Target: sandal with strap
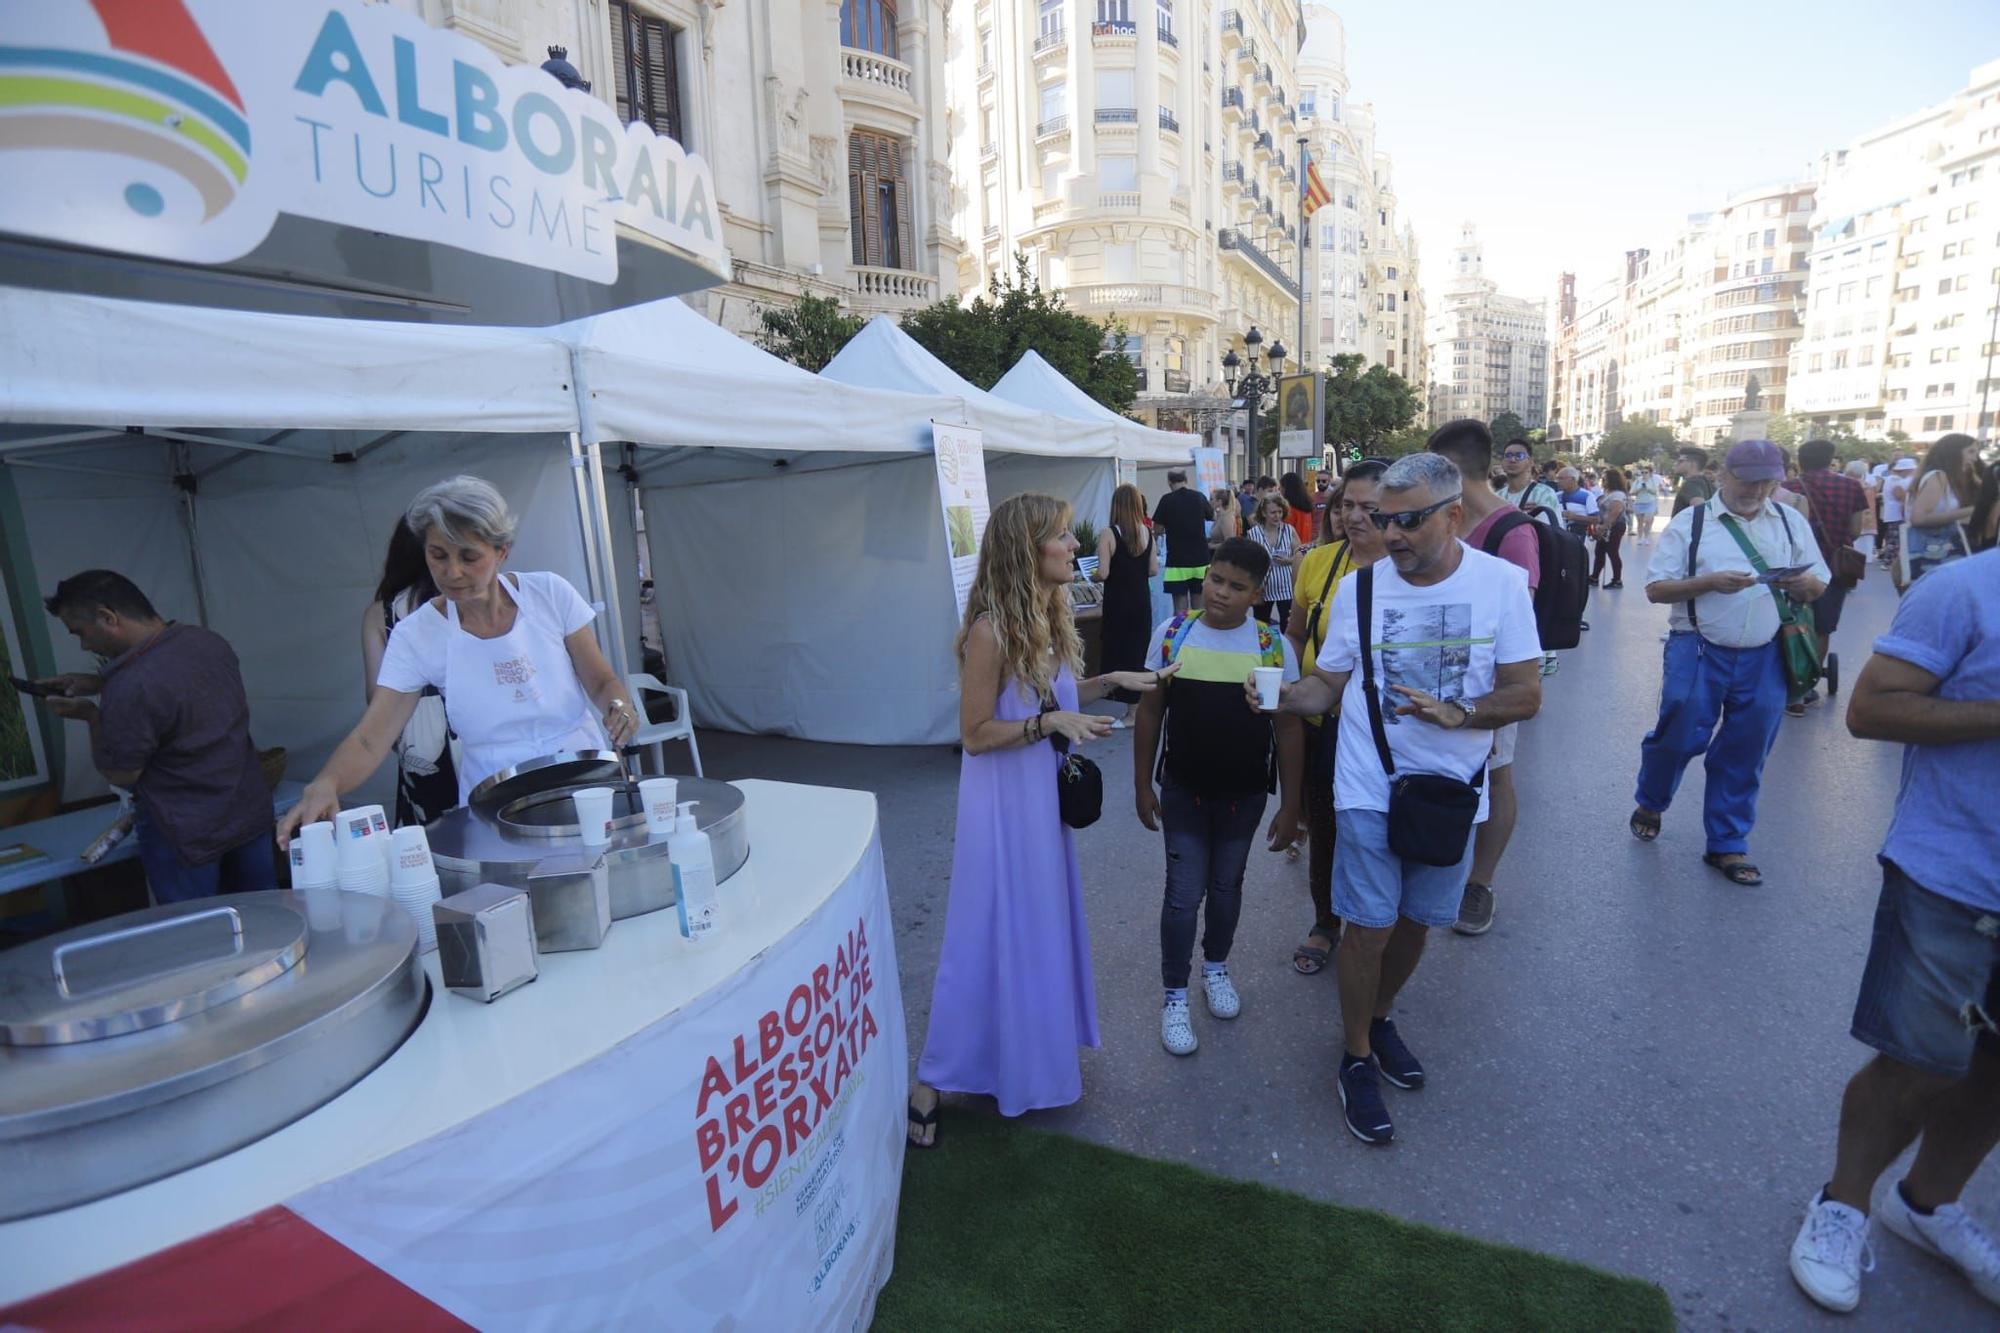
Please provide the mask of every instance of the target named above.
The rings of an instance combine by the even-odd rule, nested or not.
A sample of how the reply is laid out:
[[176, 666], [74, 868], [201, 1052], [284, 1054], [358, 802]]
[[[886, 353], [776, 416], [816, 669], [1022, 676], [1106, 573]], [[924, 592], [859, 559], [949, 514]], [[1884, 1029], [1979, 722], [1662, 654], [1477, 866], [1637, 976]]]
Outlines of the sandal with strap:
[[1642, 842], [1652, 842], [1660, 835], [1662, 824], [1662, 813], [1638, 808], [1633, 813], [1628, 824], [1633, 836]]
[[1338, 924], [1328, 927], [1316, 923], [1309, 934], [1329, 938], [1332, 942], [1328, 947], [1322, 948], [1308, 943], [1302, 944], [1295, 950], [1292, 961], [1295, 969], [1302, 975], [1315, 975], [1325, 968], [1334, 948], [1338, 943], [1340, 928]]
[[1741, 886], [1752, 887], [1761, 885], [1763, 881], [1759, 868], [1746, 860], [1724, 861], [1722, 857], [1729, 854], [1706, 853], [1703, 857], [1703, 862], [1721, 873], [1733, 883]]
[[928, 1141], [920, 1141], [914, 1137], [909, 1138], [907, 1146], [925, 1151], [937, 1147], [938, 1137], [935, 1129], [941, 1104], [941, 1099], [927, 1112], [919, 1112], [915, 1107], [913, 1102], [907, 1104], [906, 1109], [909, 1124], [920, 1129], [929, 1129], [931, 1133]]

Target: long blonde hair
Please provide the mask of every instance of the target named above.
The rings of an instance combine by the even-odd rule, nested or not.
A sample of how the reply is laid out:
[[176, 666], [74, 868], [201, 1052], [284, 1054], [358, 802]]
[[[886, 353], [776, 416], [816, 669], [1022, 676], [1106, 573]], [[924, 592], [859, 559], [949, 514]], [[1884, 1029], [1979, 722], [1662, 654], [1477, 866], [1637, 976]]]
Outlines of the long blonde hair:
[[1083, 652], [1066, 585], [1043, 585], [1038, 574], [1044, 545], [1069, 529], [1073, 511], [1067, 503], [1048, 495], [1031, 493], [1008, 498], [992, 510], [983, 537], [975, 581], [969, 593], [964, 621], [954, 648], [962, 666], [972, 627], [984, 616], [998, 637], [1002, 661], [1002, 681], [1019, 681], [1039, 698], [1051, 692], [1058, 665], [1065, 664], [1079, 677], [1083, 669]]
[[1138, 555], [1141, 549], [1140, 542], [1146, 520], [1144, 497], [1135, 484], [1126, 483], [1118, 486], [1113, 493], [1110, 509], [1110, 517], [1116, 531], [1116, 539], [1128, 555]]

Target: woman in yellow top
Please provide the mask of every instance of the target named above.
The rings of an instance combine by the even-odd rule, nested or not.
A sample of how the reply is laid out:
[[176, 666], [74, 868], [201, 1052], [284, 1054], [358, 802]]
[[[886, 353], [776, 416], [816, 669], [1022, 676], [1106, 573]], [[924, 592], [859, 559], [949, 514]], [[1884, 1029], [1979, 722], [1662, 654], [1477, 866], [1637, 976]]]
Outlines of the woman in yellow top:
[[[1386, 555], [1382, 534], [1368, 517], [1377, 509], [1377, 494], [1386, 463], [1369, 460], [1349, 466], [1324, 511], [1318, 540], [1295, 571], [1292, 609], [1285, 630], [1297, 651], [1302, 673], [1311, 671], [1326, 635], [1325, 617], [1339, 581], [1356, 568], [1371, 565]], [[1310, 839], [1308, 882], [1315, 914], [1312, 931], [1294, 953], [1293, 964], [1301, 974], [1312, 975], [1323, 969], [1339, 938], [1340, 921], [1332, 909], [1332, 869], [1335, 829], [1332, 788], [1335, 729], [1319, 718], [1309, 718], [1305, 734], [1304, 811]]]

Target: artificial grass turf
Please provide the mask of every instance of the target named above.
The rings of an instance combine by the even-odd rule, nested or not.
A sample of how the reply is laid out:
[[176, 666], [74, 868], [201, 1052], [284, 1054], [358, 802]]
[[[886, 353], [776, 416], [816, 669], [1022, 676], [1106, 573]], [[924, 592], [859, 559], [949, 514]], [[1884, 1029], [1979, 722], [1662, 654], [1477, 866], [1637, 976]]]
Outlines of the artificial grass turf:
[[1177, 1164], [1158, 1162], [962, 1110], [941, 1119], [939, 1148], [907, 1153], [893, 1278], [879, 1296], [876, 1330], [1260, 1328], [1672, 1330], [1671, 1304], [1659, 1287], [1535, 1253], [1476, 1241], [1365, 1210], [1331, 1205], [1254, 1183], [1229, 1180]]

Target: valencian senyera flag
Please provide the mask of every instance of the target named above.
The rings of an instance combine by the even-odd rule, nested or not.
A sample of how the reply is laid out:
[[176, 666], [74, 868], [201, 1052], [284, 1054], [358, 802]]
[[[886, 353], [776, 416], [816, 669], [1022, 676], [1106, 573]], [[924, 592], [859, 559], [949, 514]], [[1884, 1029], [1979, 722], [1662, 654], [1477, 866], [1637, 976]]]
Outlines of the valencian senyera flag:
[[1312, 158], [1307, 154], [1305, 160], [1305, 187], [1302, 197], [1302, 215], [1308, 219], [1321, 207], [1331, 202], [1331, 194], [1320, 175]]

